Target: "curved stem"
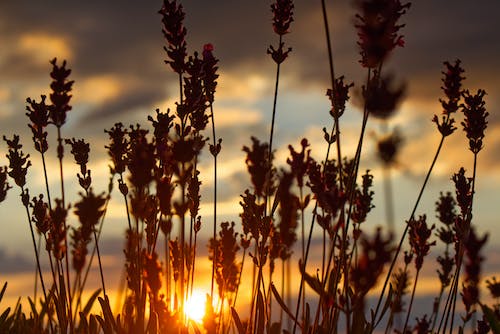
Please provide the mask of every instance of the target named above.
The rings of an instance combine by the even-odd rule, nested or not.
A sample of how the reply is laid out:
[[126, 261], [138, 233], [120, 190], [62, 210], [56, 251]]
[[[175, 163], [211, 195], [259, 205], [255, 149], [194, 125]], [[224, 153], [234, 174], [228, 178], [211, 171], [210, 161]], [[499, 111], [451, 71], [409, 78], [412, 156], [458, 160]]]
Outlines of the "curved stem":
[[[383, 287], [378, 300], [374, 315], [375, 320], [380, 309], [383, 297], [393, 270], [398, 257], [401, 252], [403, 243], [409, 228], [409, 224], [406, 224], [405, 229], [402, 235], [385, 279]], [[431, 164], [425, 178], [411, 213], [409, 220], [413, 219], [431, 174], [436, 163], [444, 142], [445, 136], [442, 136], [439, 144]], [[374, 326], [371, 329], [373, 332]]]

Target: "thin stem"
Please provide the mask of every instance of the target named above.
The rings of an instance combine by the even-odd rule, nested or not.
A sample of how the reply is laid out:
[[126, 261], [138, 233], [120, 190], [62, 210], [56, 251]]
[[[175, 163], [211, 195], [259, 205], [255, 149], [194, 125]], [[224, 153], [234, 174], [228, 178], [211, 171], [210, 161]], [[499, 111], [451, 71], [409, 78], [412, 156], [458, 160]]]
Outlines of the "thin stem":
[[[47, 171], [45, 159], [45, 155], [42, 151], [41, 154], [43, 168], [44, 176], [46, 191], [49, 210], [50, 212], [51, 210], [51, 202], [50, 191], [49, 187]], [[35, 273], [35, 301], [37, 296], [38, 277]], [[41, 243], [42, 239], [42, 235], [40, 233], [38, 240], [38, 252], [40, 252]], [[50, 252], [49, 254], [49, 259], [50, 257]]]
[[238, 282], [236, 286], [235, 297], [234, 295], [233, 303], [232, 307], [234, 308], [236, 304], [236, 302], [238, 295], [239, 288], [241, 281], [241, 277], [244, 266], [245, 261], [246, 249], [245, 247], [243, 251], [242, 261], [239, 274], [238, 277]]
[[[310, 247], [312, 240], [312, 234], [316, 219], [318, 205], [316, 201], [314, 208], [312, 212], [313, 213], [311, 221], [311, 225], [309, 230], [308, 237], [306, 245], [305, 257], [304, 257], [302, 266], [304, 267], [299, 270], [304, 271], [304, 272], [301, 272], [301, 277], [298, 294], [299, 298], [298, 297], [295, 313], [295, 319], [298, 319], [298, 314], [300, 309], [301, 301], [300, 297], [304, 286], [304, 274], [306, 267], [309, 255]], [[328, 142], [325, 159], [323, 166], [323, 172], [326, 167], [326, 163], [328, 160], [332, 144]], [[295, 320], [293, 328], [292, 333], [295, 334], [299, 320]], [[332, 133], [334, 130], [335, 124], [332, 128]]]
[[[453, 327], [456, 304], [458, 289], [458, 282], [462, 263], [463, 259], [464, 252], [465, 250], [462, 242], [460, 247], [461, 251], [459, 255], [459, 262], [457, 265], [457, 270], [454, 295], [453, 296], [453, 306], [451, 319], [450, 330], [451, 334]], [[469, 225], [467, 234], [467, 238], [468, 238], [472, 216], [473, 200], [474, 199], [475, 187], [476, 174], [477, 166], [477, 153], [474, 153], [473, 169], [473, 173], [471, 189], [471, 203], [466, 217], [463, 217], [468, 221]]]
[[[267, 209], [267, 204], [270, 191], [269, 192], [271, 174], [272, 162], [271, 158], [272, 154], [273, 143], [274, 131], [276, 111], [277, 107], [278, 89], [279, 85], [280, 67], [280, 63], [277, 63], [276, 70], [276, 78], [275, 83], [273, 103], [272, 116], [270, 134], [269, 141], [268, 164], [269, 162], [268, 175], [269, 179], [267, 185], [268, 189], [266, 196], [266, 211]], [[282, 42], [282, 37], [280, 34], [279, 39], [279, 46]]]
[[107, 295], [105, 287], [104, 277], [101, 259], [99, 247], [98, 242], [98, 238], [95, 230], [93, 230], [94, 239], [95, 243], [95, 247], [97, 254], [99, 268], [101, 281], [103, 290], [104, 297], [105, 296]]
[[[66, 208], [65, 203], [64, 175], [63, 174], [63, 152], [64, 150], [62, 142], [61, 131], [61, 127], [57, 125], [57, 142], [58, 140], [57, 154], [59, 162], [59, 169], [61, 188], [61, 196], [63, 208]], [[67, 233], [65, 233], [64, 241], [65, 249], [65, 264], [67, 291], [68, 307], [70, 324], [70, 328], [73, 328], [72, 313], [72, 307], [71, 284], [69, 274], [69, 263], [68, 248]], [[66, 219], [65, 218], [64, 223], [65, 232], [68, 230], [67, 225]]]
[[[394, 256], [385, 279], [383, 287], [378, 300], [374, 315], [374, 318], [376, 318], [380, 309], [383, 297], [389, 281], [392, 272], [395, 266], [398, 256], [402, 250], [402, 246], [409, 228], [409, 224], [406, 224], [405, 229], [402, 235]], [[439, 144], [431, 164], [425, 178], [416, 201], [412, 210], [409, 220], [413, 219], [427, 184], [429, 180], [431, 174], [436, 163], [444, 142], [445, 136], [442, 136]], [[373, 332], [374, 326], [371, 329]]]
[[409, 319], [411, 312], [414, 299], [415, 291], [416, 293], [416, 288], [420, 271], [420, 269], [418, 269], [415, 276], [414, 283], [413, 287], [410, 301], [407, 313], [405, 322], [402, 333], [406, 333], [406, 331]]
[[[217, 158], [218, 154], [216, 146], [217, 145], [216, 140], [215, 123], [213, 107], [213, 103], [210, 103], [210, 108], [212, 128], [212, 138], [213, 138], [212, 142], [214, 149], [216, 153], [213, 156], [214, 169], [213, 180], [214, 185], [213, 192], [213, 240], [216, 240], [217, 226], [217, 165]], [[211, 292], [210, 296], [212, 305], [213, 304], [213, 300], [215, 273], [215, 265], [217, 261], [217, 252], [214, 252], [214, 258], [212, 262]]]
[[[280, 71], [280, 64], [278, 61], [276, 68], [276, 75], [274, 93], [273, 101], [272, 116], [270, 132], [269, 141], [268, 160], [268, 164], [266, 182], [266, 188], [264, 214], [264, 216], [267, 216], [268, 208], [270, 205], [271, 188], [272, 168], [272, 157], [273, 143], [275, 122], [278, 94], [279, 83]], [[282, 34], [279, 37], [279, 47], [282, 43]]]
[[[44, 281], [41, 269], [41, 267], [38, 250], [37, 249], [36, 241], [33, 227], [31, 221], [31, 215], [30, 215], [28, 206], [26, 203], [25, 208], [27, 217], [31, 235], [32, 239], [33, 246], [35, 254], [36, 263], [39, 276], [45, 301], [45, 305], [48, 307], [49, 300], [48, 300]], [[50, 316], [48, 317], [51, 330], [52, 333], [53, 331], [52, 324]], [[24, 196], [25, 192], [25, 191], [24, 187], [21, 187], [21, 196]]]
[[[126, 209], [128, 226], [130, 231], [132, 232], [132, 226], [131, 219], [130, 215], [128, 202], [127, 195], [125, 194], [123, 194], [124, 202]], [[123, 175], [122, 173], [118, 174], [120, 175], [119, 184], [125, 184], [123, 179]]]
[[[322, 0], [322, 9], [328, 55], [330, 77], [332, 89], [335, 89], [335, 77], [333, 57], [333, 52], [332, 48], [327, 14], [325, 2], [326, 1]], [[343, 188], [342, 173], [342, 165], [340, 145], [340, 136], [338, 112], [334, 112], [334, 124], [332, 128], [332, 136], [334, 130], [336, 131], [337, 151], [340, 179], [340, 187]], [[309, 233], [303, 265], [305, 270], [308, 258], [313, 229], [316, 215], [317, 202], [313, 211], [313, 216]], [[324, 168], [328, 160], [329, 154], [331, 147], [331, 142], [329, 141], [327, 146], [327, 150], [324, 164]], [[299, 297], [303, 288], [304, 282], [304, 274], [302, 274], [299, 289]], [[298, 319], [298, 312], [300, 308], [300, 298], [299, 298], [296, 309], [295, 318]], [[297, 321], [294, 321], [293, 332], [295, 334], [297, 326]]]

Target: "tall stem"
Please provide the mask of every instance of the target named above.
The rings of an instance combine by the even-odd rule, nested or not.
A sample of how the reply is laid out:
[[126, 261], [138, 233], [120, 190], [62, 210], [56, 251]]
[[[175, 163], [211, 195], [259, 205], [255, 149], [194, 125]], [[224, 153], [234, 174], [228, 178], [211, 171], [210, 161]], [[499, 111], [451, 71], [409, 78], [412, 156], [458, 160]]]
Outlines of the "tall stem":
[[[212, 128], [212, 133], [213, 141], [212, 139], [213, 146], [216, 151], [213, 155], [214, 159], [213, 158], [214, 168], [213, 181], [214, 185], [213, 192], [213, 234], [212, 236], [213, 240], [216, 240], [217, 226], [217, 165], [217, 158], [218, 154], [216, 145], [217, 145], [216, 141], [215, 122], [213, 108], [213, 103], [210, 103], [210, 108]], [[210, 296], [212, 305], [213, 303], [214, 284], [215, 276], [215, 266], [217, 262], [217, 252], [214, 252], [214, 258], [212, 262], [211, 292]]]
[[[402, 246], [409, 228], [409, 224], [406, 224], [405, 229], [402, 235], [394, 256], [385, 279], [383, 287], [378, 300], [374, 315], [375, 320], [380, 309], [383, 297], [396, 262], [399, 255], [402, 249]], [[411, 213], [409, 220], [413, 219], [431, 174], [436, 163], [444, 142], [445, 136], [442, 136], [439, 144], [431, 164], [425, 178], [414, 206]], [[373, 331], [374, 327], [372, 323], [371, 331]]]
[[[43, 278], [43, 274], [42, 274], [40, 261], [35, 238], [34, 230], [31, 222], [31, 218], [27, 204], [24, 204], [25, 208], [29, 226], [33, 245], [34, 249], [37, 268], [44, 296], [45, 303], [46, 307], [49, 307], [49, 299], [48, 301], [45, 285]], [[50, 325], [51, 331], [52, 333], [53, 331], [51, 319], [51, 318], [49, 315], [48, 319]], [[24, 187], [21, 187], [21, 196], [24, 196], [25, 192], [25, 191]]]
[[[70, 326], [71, 330], [73, 328], [72, 313], [72, 305], [71, 284], [69, 274], [69, 263], [68, 248], [67, 233], [65, 233], [64, 241], [65, 249], [65, 263], [66, 279], [67, 291], [68, 307]], [[66, 208], [65, 201], [64, 179], [63, 170], [63, 154], [64, 150], [62, 142], [61, 131], [61, 127], [57, 125], [57, 142], [58, 140], [57, 154], [59, 162], [59, 168], [61, 188], [61, 194], [62, 204], [64, 209]], [[66, 232], [68, 231], [66, 219], [64, 221], [64, 227]]]
[[420, 269], [418, 269], [415, 276], [414, 283], [413, 287], [410, 301], [407, 313], [405, 322], [402, 333], [406, 333], [408, 323], [411, 312], [414, 299], [414, 295], [415, 295], [418, 278], [419, 277]]

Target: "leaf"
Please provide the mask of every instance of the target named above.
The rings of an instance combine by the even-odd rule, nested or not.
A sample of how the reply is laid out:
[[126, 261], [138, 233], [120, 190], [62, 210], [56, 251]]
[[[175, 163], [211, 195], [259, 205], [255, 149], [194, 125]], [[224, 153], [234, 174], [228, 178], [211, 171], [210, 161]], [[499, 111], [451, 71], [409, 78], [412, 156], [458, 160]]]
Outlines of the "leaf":
[[111, 333], [113, 329], [117, 332], [117, 326], [112, 313], [109, 303], [109, 299], [105, 294], [104, 298], [98, 297], [99, 302], [101, 306], [103, 313], [106, 326], [106, 328], [105, 329], [103, 325], [103, 330], [109, 330], [109, 333]]
[[97, 315], [95, 317], [99, 323], [105, 334], [111, 334], [112, 332], [111, 328], [109, 326], [101, 316]]
[[296, 323], [297, 323], [297, 325], [302, 331], [302, 327], [300, 323], [298, 322], [293, 314], [286, 305], [279, 294], [275, 287], [274, 283], [271, 283], [271, 290], [276, 300], [286, 314]]
[[480, 305], [485, 316], [491, 328], [492, 332], [496, 334], [500, 334], [500, 322], [495, 313], [491, 308], [486, 305], [483, 305], [481, 302]]
[[79, 312], [80, 318], [80, 322], [78, 328], [78, 330], [82, 332], [83, 333], [89, 333], [89, 327], [88, 322], [84, 313], [85, 312]]
[[0, 303], [2, 299], [7, 287], [7, 282], [5, 282], [2, 289], [0, 293]]
[[31, 312], [32, 312], [35, 318], [38, 318], [38, 313], [36, 309], [36, 305], [35, 304], [31, 298], [32, 297], [28, 297], [28, 300], [31, 308]]
[[1, 327], [3, 323], [4, 323], [8, 316], [10, 312], [11, 308], [9, 306], [0, 316], [0, 327]]
[[89, 331], [90, 334], [97, 334], [99, 331], [98, 325], [98, 321], [96, 317], [96, 316], [91, 314], [90, 316]]
[[309, 286], [319, 295], [321, 295], [322, 290], [322, 286], [318, 279], [317, 278], [310, 275], [306, 272], [303, 272], [304, 278], [304, 279]]
[[84, 308], [83, 311], [82, 311], [85, 316], [85, 317], [89, 314], [94, 303], [101, 291], [101, 289], [98, 289], [91, 295]]
[[240, 319], [239, 316], [234, 308], [235, 307], [231, 307], [231, 311], [232, 317], [236, 326], [237, 330], [238, 330], [238, 334], [245, 334], [245, 331]]

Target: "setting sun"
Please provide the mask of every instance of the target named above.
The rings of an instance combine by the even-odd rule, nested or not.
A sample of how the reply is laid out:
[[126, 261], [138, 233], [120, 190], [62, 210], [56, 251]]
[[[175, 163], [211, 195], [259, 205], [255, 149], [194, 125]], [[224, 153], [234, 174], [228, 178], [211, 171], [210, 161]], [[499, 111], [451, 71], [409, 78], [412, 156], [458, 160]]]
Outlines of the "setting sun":
[[205, 314], [205, 308], [206, 296], [203, 292], [194, 290], [192, 294], [186, 301], [185, 305], [184, 312], [187, 318], [196, 322], [201, 323]]

